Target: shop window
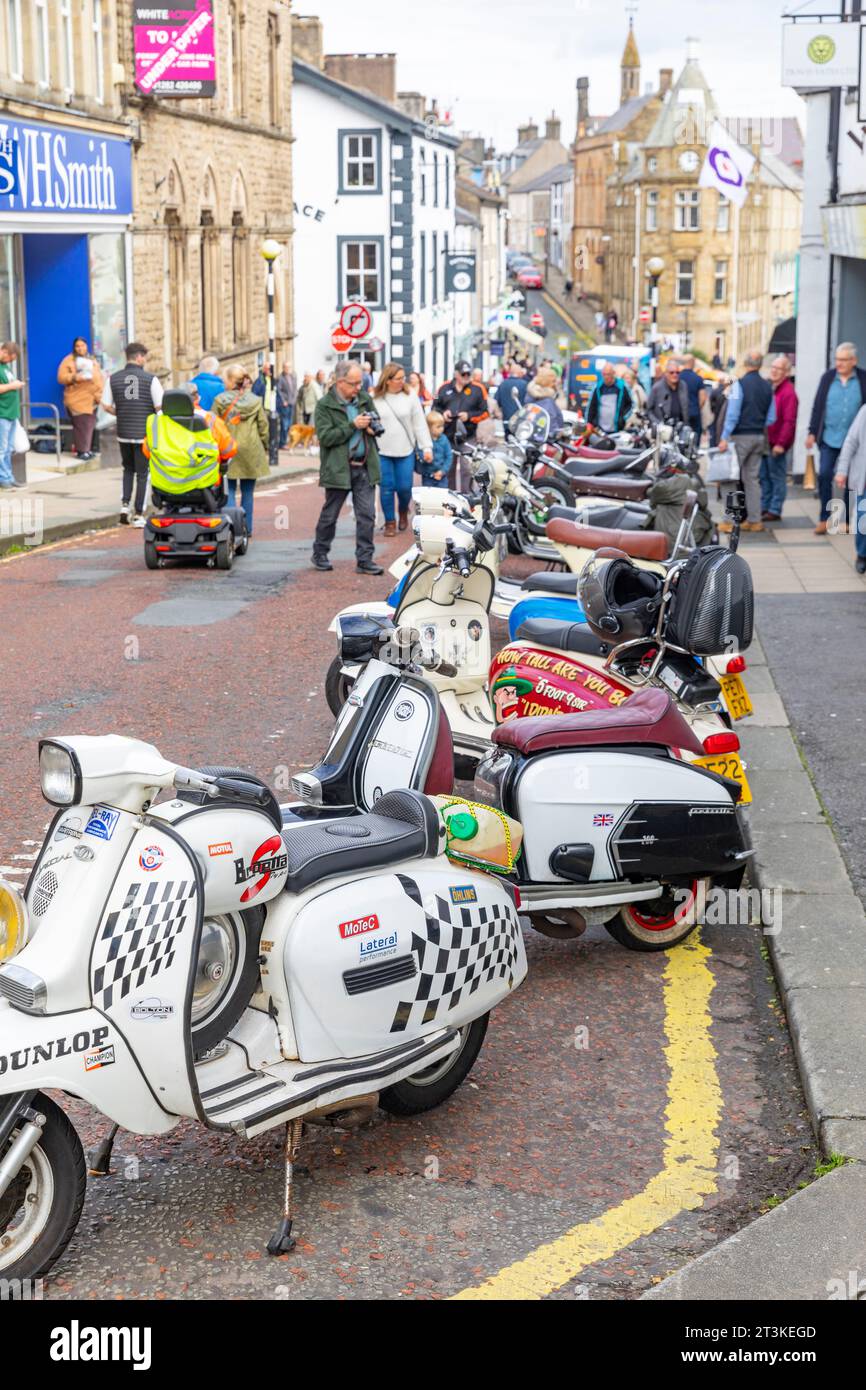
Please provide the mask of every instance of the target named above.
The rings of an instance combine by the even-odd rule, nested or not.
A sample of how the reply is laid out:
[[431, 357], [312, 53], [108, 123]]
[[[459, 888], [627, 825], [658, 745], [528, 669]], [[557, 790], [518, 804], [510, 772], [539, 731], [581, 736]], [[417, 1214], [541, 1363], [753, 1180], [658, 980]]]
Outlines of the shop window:
[[24, 72], [23, 38], [22, 29], [21, 0], [5, 0], [6, 18], [7, 57], [9, 75], [15, 80], [23, 80]]
[[234, 340], [236, 344], [247, 343], [250, 338], [250, 245], [248, 229], [243, 226], [243, 214], [236, 211], [233, 215], [232, 252], [232, 295]]
[[339, 131], [340, 149], [340, 194], [381, 193], [381, 131], [347, 131]]
[[363, 302], [372, 307], [383, 307], [383, 276], [384, 238], [378, 237], [361, 240], [338, 238], [340, 271], [339, 297], [342, 304], [348, 301]]
[[105, 370], [110, 372], [124, 365], [127, 337], [127, 308], [125, 242], [123, 234], [118, 232], [93, 233], [89, 239], [92, 345], [92, 349]]
[[218, 349], [221, 345], [221, 305], [222, 283], [220, 260], [220, 233], [214, 222], [213, 213], [204, 210], [201, 217], [200, 260], [201, 312], [202, 322], [201, 342], [203, 350]]
[[8, 234], [0, 234], [0, 341], [14, 341], [19, 337], [16, 291], [15, 262], [15, 238]]
[[101, 105], [104, 101], [105, 95], [104, 51], [103, 22], [103, 0], [91, 0], [92, 9], [91, 20], [92, 56], [94, 79], [94, 96]]

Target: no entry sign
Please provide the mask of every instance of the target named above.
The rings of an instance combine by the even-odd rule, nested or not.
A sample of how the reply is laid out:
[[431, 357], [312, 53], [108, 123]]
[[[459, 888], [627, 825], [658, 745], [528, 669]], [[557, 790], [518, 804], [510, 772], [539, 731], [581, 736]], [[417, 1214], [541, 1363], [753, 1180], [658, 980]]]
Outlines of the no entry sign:
[[355, 340], [347, 333], [338, 328], [332, 333], [332, 345], [337, 352], [344, 353], [350, 349]]
[[354, 340], [362, 339], [369, 333], [372, 321], [370, 311], [362, 304], [353, 303], [347, 305], [341, 310], [340, 325], [344, 333]]

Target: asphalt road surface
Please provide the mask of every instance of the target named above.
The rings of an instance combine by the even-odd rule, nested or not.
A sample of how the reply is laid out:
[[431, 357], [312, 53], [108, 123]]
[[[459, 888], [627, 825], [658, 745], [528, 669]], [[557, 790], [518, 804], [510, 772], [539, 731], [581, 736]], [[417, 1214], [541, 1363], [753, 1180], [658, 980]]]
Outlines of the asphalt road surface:
[[[815, 1150], [757, 928], [714, 929], [667, 957], [628, 953], [599, 928], [575, 944], [550, 941], [526, 927], [529, 981], [494, 1015], [483, 1052], [467, 1083], [445, 1106], [414, 1121], [379, 1115], [372, 1125], [352, 1133], [313, 1127], [305, 1141], [298, 1190], [297, 1251], [275, 1262], [263, 1250], [279, 1216], [282, 1180], [279, 1130], [245, 1144], [185, 1122], [159, 1140], [120, 1134], [111, 1177], [90, 1181], [82, 1225], [46, 1290], [47, 1298], [445, 1298], [486, 1286], [508, 1297], [630, 1298], [755, 1216], [769, 1196], [785, 1194], [811, 1173]], [[355, 575], [351, 529], [343, 522], [330, 576], [309, 568], [309, 541], [321, 497], [315, 485], [294, 482], [257, 497], [256, 537], [230, 575], [196, 569], [146, 572], [140, 533], [120, 528], [0, 563], [0, 624], [5, 644], [0, 742], [0, 866], [22, 883], [48, 817], [38, 786], [36, 739], [52, 733], [128, 734], [153, 742], [172, 760], [244, 765], [274, 783], [316, 762], [332, 727], [322, 688], [334, 645], [327, 624], [341, 605], [387, 595], [389, 582]], [[89, 1147], [107, 1126], [78, 1102], [65, 1102]], [[388, 562], [404, 548], [400, 538], [379, 547]]]

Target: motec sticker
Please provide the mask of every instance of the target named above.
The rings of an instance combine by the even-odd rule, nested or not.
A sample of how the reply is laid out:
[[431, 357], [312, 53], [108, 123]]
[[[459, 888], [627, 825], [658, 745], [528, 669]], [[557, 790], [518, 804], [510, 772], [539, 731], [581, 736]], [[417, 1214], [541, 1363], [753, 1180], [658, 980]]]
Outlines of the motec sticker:
[[95, 807], [85, 827], [84, 833], [105, 841], [111, 840], [120, 817], [120, 812], [103, 807]]
[[234, 859], [237, 886], [255, 879], [242, 895], [240, 901], [244, 903], [250, 902], [262, 892], [273, 876], [288, 871], [288, 857], [284, 850], [283, 842], [279, 835], [274, 835], [257, 848], [248, 866], [242, 858]]
[[378, 931], [381, 927], [377, 914], [370, 915], [339, 924], [339, 934], [344, 939], [351, 939], [368, 932]]

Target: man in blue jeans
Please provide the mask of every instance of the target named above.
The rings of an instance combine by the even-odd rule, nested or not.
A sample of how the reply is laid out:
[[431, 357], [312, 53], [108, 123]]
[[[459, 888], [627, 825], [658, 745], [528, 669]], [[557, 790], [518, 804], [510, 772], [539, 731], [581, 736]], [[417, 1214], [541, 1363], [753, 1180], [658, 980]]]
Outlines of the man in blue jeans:
[[18, 345], [12, 342], [4, 342], [0, 347], [0, 486], [3, 490], [25, 486], [15, 480], [12, 471], [12, 447], [15, 429], [21, 413], [21, 394], [24, 384], [17, 376], [14, 365], [19, 354]]
[[[810, 451], [818, 445], [820, 462], [819, 477], [820, 515], [814, 534], [823, 535], [827, 533], [836, 466], [847, 435], [862, 405], [866, 404], [866, 371], [858, 367], [857, 348], [855, 344], [849, 342], [838, 345], [835, 355], [835, 367], [822, 376], [813, 405], [806, 445]], [[845, 494], [846, 525], [849, 521], [849, 496]]]

